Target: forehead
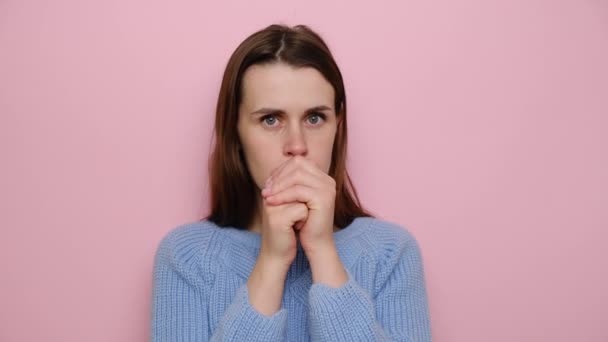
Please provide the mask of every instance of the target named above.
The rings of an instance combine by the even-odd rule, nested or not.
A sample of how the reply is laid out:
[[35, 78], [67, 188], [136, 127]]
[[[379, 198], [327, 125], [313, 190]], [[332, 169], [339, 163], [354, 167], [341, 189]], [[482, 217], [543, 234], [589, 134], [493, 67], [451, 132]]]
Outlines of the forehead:
[[321, 105], [325, 105], [332, 108], [334, 103], [334, 91], [331, 85], [317, 69], [310, 67], [301, 67], [297, 68], [283, 63], [253, 65], [246, 70], [243, 76], [242, 87], [242, 105], [251, 109], [264, 106], [289, 109], [298, 109]]

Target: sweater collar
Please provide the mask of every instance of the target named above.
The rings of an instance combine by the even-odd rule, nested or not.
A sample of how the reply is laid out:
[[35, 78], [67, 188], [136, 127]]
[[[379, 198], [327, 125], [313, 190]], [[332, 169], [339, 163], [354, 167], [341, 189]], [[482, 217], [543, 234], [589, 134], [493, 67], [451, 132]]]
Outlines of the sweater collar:
[[[220, 227], [209, 221], [207, 222], [209, 223], [225, 232], [230, 240], [240, 246], [252, 249], [259, 250], [261, 243], [261, 234], [241, 228], [230, 226]], [[371, 217], [356, 217], [350, 224], [340, 230], [333, 233], [334, 241], [337, 246], [344, 243], [353, 237], [363, 232], [368, 227]], [[302, 247], [298, 241], [298, 250], [301, 251]]]
[[[244, 279], [248, 278], [256, 262], [260, 250], [261, 238], [261, 234], [243, 229], [229, 226], [220, 227], [209, 221], [206, 221], [215, 228], [219, 229], [218, 234], [224, 234], [226, 246], [222, 251], [224, 263], [219, 267], [225, 267], [231, 269], [238, 275]], [[373, 218], [369, 217], [357, 217], [347, 226], [333, 234], [336, 247], [345, 267], [350, 268], [358, 259], [364, 251], [360, 241], [353, 241], [353, 238], [363, 233], [368, 229], [372, 222]], [[298, 248], [296, 257], [291, 266], [288, 276], [286, 286], [290, 288], [295, 287], [307, 288], [312, 282], [312, 276], [310, 268], [303, 249], [298, 241]]]

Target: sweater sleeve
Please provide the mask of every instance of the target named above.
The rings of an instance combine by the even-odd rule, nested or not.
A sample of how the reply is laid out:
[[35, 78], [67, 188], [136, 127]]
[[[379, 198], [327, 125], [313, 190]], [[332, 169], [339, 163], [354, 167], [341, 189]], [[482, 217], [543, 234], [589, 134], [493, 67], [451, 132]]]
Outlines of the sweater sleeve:
[[381, 247], [375, 294], [373, 298], [369, 292], [357, 283], [351, 273], [347, 268], [348, 280], [341, 288], [333, 288], [320, 283], [313, 284], [309, 292], [309, 312], [311, 341], [387, 341], [426, 342], [431, 341], [430, 322], [422, 259], [417, 241], [406, 230], [398, 233], [399, 239], [390, 239]]
[[160, 243], [154, 258], [151, 322], [151, 342], [158, 342], [254, 341], [276, 341], [283, 340], [286, 333], [287, 319], [286, 309], [282, 309], [269, 317], [258, 312], [250, 305], [246, 283], [239, 287], [232, 302], [224, 312], [216, 328], [212, 332], [207, 315], [207, 307], [209, 292], [214, 280], [215, 274], [212, 267], [218, 262], [212, 258], [214, 248], [209, 245], [211, 232], [204, 229], [179, 228], [169, 233]]
[[284, 341], [286, 338], [287, 320], [287, 310], [283, 308], [270, 316], [263, 315], [252, 306], [249, 300], [247, 282], [238, 288], [235, 298], [226, 310], [210, 341], [258, 341], [262, 342], [271, 341]]

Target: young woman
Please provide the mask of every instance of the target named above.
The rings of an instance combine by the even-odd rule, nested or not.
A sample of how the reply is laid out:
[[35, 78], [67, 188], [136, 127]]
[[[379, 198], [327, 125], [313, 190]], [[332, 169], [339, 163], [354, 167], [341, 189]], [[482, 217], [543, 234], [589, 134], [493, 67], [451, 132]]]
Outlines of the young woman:
[[155, 255], [151, 334], [154, 341], [431, 341], [430, 324], [422, 259], [417, 241], [406, 229], [396, 224], [373, 217], [361, 207], [346, 168], [347, 134], [346, 97], [341, 73], [328, 48], [319, 35], [303, 25], [292, 27], [272, 25], [255, 33], [242, 42], [232, 55], [225, 70], [216, 111], [214, 150], [209, 163], [211, 191], [211, 214], [204, 219], [176, 227], [162, 239]]

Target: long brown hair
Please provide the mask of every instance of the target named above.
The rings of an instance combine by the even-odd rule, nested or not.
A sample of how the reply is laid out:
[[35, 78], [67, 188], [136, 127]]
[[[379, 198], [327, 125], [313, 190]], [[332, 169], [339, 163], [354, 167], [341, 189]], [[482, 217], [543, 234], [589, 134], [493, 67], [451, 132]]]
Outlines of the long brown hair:
[[342, 75], [328, 47], [319, 35], [303, 24], [292, 27], [274, 24], [254, 33], [242, 42], [233, 53], [228, 62], [224, 74], [217, 103], [214, 132], [215, 136], [215, 145], [209, 160], [210, 193], [211, 213], [205, 218], [219, 225], [245, 229], [251, 224], [257, 209], [257, 188], [247, 168], [240, 146], [237, 129], [238, 111], [241, 99], [243, 75], [250, 65], [282, 62], [295, 67], [312, 67], [319, 71], [334, 88], [336, 113], [338, 125], [332, 152], [332, 158], [329, 174], [336, 181], [336, 197], [334, 217], [334, 224], [341, 229], [349, 225], [358, 216], [373, 216], [363, 209], [346, 168], [347, 134], [346, 98]]

